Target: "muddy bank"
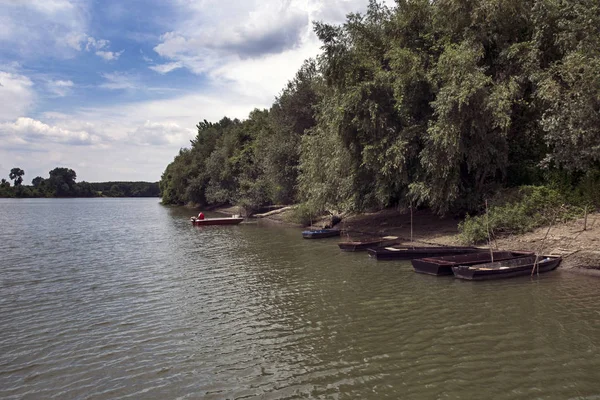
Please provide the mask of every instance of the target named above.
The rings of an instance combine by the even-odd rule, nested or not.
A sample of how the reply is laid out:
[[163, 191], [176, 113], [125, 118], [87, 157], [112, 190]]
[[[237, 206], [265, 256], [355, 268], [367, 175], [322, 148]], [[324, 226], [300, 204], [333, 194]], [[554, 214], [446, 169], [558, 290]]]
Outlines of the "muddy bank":
[[[528, 250], [548, 255], [561, 255], [563, 259], [560, 269], [600, 276], [600, 213], [589, 214], [585, 232], [583, 218], [554, 225], [550, 230], [546, 239], [547, 227], [540, 228], [528, 233], [495, 238], [492, 245], [498, 249], [517, 250]], [[411, 233], [411, 216], [409, 211], [403, 210], [388, 209], [370, 213], [343, 216], [342, 222], [337, 225], [344, 233], [344, 238], [356, 240], [376, 236], [398, 236], [405, 243], [410, 243]], [[426, 210], [418, 210], [413, 213], [412, 236], [415, 245], [464, 245], [459, 235], [458, 225], [462, 219], [448, 217], [442, 218]], [[279, 224], [286, 223], [286, 215], [288, 211], [262, 217], [261, 221]], [[313, 223], [315, 227], [321, 227], [329, 222], [329, 217]], [[227, 213], [234, 213], [236, 209], [226, 209]]]

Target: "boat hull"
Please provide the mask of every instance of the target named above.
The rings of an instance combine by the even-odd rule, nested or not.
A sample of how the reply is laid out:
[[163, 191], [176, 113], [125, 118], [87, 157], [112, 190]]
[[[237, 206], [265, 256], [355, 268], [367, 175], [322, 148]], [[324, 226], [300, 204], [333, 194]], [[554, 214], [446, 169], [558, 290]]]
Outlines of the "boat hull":
[[392, 239], [381, 239], [369, 241], [354, 241], [342, 242], [337, 245], [343, 251], [351, 252], [366, 251], [370, 248], [375, 248], [389, 246], [396, 244], [399, 238], [395, 237]]
[[[440, 276], [448, 276], [453, 275], [452, 267], [460, 265], [465, 266], [487, 263], [491, 262], [492, 258], [489, 251], [459, 255], [413, 259], [412, 264], [415, 272], [425, 274]], [[492, 253], [494, 261], [499, 261], [522, 257], [531, 256], [533, 252], [501, 251], [497, 251]]]
[[[531, 275], [536, 260], [536, 256], [530, 256], [517, 259], [484, 264], [480, 264], [476, 266], [453, 266], [452, 270], [456, 278], [468, 280], [488, 280], [509, 278], [521, 276]], [[542, 273], [551, 271], [557, 268], [562, 260], [562, 257], [539, 257], [536, 272]]]
[[419, 258], [432, 257], [455, 255], [470, 253], [474, 253], [487, 251], [484, 249], [469, 247], [384, 247], [386, 248], [368, 249], [369, 255], [379, 260], [410, 260]]
[[324, 229], [322, 230], [308, 231], [304, 231], [303, 230], [302, 235], [304, 239], [319, 239], [333, 237], [340, 236], [340, 230], [336, 230]]
[[241, 223], [245, 219], [241, 218], [236, 218], [233, 217], [229, 218], [207, 218], [202, 220], [198, 219], [192, 219], [191, 221], [194, 226], [198, 226], [219, 225], [236, 225]]

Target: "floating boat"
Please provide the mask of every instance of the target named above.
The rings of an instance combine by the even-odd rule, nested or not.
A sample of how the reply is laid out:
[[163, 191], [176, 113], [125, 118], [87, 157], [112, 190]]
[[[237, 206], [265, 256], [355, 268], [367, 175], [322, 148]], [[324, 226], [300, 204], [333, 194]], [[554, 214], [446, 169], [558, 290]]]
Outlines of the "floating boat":
[[340, 230], [336, 229], [323, 229], [319, 230], [311, 230], [303, 231], [302, 234], [303, 238], [308, 239], [316, 239], [332, 237], [339, 236], [340, 234]]
[[381, 247], [390, 246], [398, 242], [398, 237], [394, 236], [386, 236], [381, 238], [377, 239], [361, 241], [353, 241], [341, 242], [338, 244], [339, 248], [343, 251], [353, 252], [360, 251], [365, 251], [370, 248], [374, 248]]
[[443, 256], [482, 252], [486, 251], [486, 249], [471, 247], [413, 247], [395, 246], [393, 247], [388, 247], [372, 249], [368, 249], [369, 255], [379, 260], [390, 260], [394, 259], [399, 260], [410, 260], [418, 258]]
[[[439, 276], [448, 275], [453, 275], [452, 266], [468, 266], [492, 262], [492, 257], [489, 251], [475, 253], [449, 256], [413, 259], [412, 264], [415, 272]], [[492, 253], [494, 261], [500, 261], [534, 255], [534, 252], [512, 251], [496, 251]]]
[[[515, 259], [475, 265], [473, 266], [453, 266], [452, 269], [455, 277], [470, 280], [486, 280], [507, 278], [526, 275], [530, 275], [536, 262], [536, 256], [529, 256]], [[539, 256], [537, 259], [536, 273], [538, 271], [541, 273], [551, 271], [558, 267], [562, 259], [561, 257]]]
[[211, 218], [199, 219], [195, 217], [191, 217], [191, 221], [193, 225], [197, 226], [216, 225], [235, 225], [240, 223], [245, 219], [239, 216], [235, 215], [234, 216], [225, 218]]

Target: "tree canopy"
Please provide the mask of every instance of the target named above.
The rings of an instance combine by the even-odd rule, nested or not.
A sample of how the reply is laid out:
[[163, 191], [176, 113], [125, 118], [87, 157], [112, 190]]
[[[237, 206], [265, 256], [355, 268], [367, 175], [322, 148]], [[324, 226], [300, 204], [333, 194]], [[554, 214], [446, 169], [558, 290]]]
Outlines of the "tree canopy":
[[244, 122], [225, 118], [217, 123], [201, 122], [190, 148], [181, 150], [164, 172], [160, 184], [164, 203], [239, 204], [254, 209], [266, 204], [304, 202], [314, 209], [358, 210], [419, 202], [441, 213], [477, 210], [484, 198], [505, 187], [552, 182], [558, 176], [574, 185], [598, 175], [600, 164], [600, 5], [596, 0], [397, 0], [393, 9], [371, 0], [366, 14], [349, 14], [343, 25], [316, 23], [314, 29], [323, 46], [319, 59], [307, 61], [279, 95], [269, 110], [254, 110]]
[[33, 178], [31, 186], [22, 185], [23, 177], [25, 173], [21, 168], [13, 168], [8, 176], [14, 180], [14, 186], [10, 187], [10, 182], [3, 178], [0, 183], [0, 197], [118, 197], [158, 197], [160, 193], [158, 182], [101, 182], [91, 183], [83, 181], [81, 182], [76, 182], [77, 175], [75, 171], [69, 168], [61, 167], [57, 167], [49, 172], [49, 178], [45, 179], [39, 176]]

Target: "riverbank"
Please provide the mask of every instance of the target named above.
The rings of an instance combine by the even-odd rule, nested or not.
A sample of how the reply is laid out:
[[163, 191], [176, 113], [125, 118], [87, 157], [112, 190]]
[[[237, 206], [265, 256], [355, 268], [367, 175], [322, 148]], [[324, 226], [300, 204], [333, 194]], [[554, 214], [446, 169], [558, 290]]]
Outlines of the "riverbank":
[[[548, 231], [548, 227], [542, 227], [524, 234], [499, 237], [493, 240], [493, 246], [500, 249], [521, 250], [529, 250], [547, 254], [561, 255], [563, 259], [560, 269], [584, 273], [600, 277], [600, 213], [593, 213], [588, 216], [585, 232], [583, 218], [556, 224]], [[411, 215], [407, 210], [387, 209], [375, 212], [344, 216], [338, 227], [343, 230], [346, 239], [357, 239], [373, 236], [398, 236], [406, 243], [410, 243], [411, 233]], [[413, 213], [412, 239], [415, 244], [451, 245], [465, 245], [461, 241], [458, 228], [461, 219], [447, 217], [441, 218], [427, 210], [418, 210]], [[270, 213], [259, 218], [265, 223], [288, 224], [290, 209], [277, 213]], [[215, 210], [227, 214], [240, 213], [239, 207], [228, 207]], [[314, 223], [314, 227], [321, 227], [330, 220], [324, 220]]]
[[[500, 249], [521, 250], [530, 250], [545, 254], [560, 255], [564, 258], [560, 268], [564, 270], [583, 271], [600, 277], [600, 213], [593, 213], [588, 216], [586, 230], [583, 230], [584, 224], [583, 218], [556, 224], [548, 232], [548, 227], [542, 227], [528, 233], [494, 238], [492, 246]], [[410, 219], [410, 213], [393, 210], [384, 210], [378, 212], [352, 216], [343, 221], [343, 228], [351, 232], [368, 232], [380, 235], [394, 235], [410, 241], [411, 228]], [[418, 210], [413, 215], [413, 241], [420, 243], [447, 245], [465, 245], [461, 241], [458, 228], [461, 219], [453, 218], [440, 218], [428, 211]]]

